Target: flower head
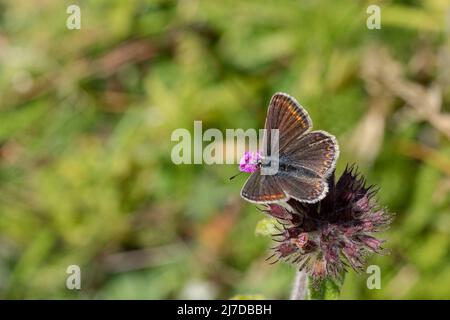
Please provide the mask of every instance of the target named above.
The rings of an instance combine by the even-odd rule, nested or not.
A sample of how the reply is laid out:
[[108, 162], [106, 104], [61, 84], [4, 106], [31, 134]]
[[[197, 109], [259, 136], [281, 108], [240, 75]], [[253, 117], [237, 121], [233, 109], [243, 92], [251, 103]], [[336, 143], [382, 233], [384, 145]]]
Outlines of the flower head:
[[366, 257], [371, 253], [382, 253], [382, 241], [374, 237], [374, 233], [383, 230], [389, 225], [391, 218], [387, 211], [379, 206], [373, 197], [377, 191], [371, 186], [366, 188], [364, 179], [354, 167], [347, 167], [337, 183], [334, 182], [334, 173], [329, 179], [329, 191], [326, 197], [318, 203], [310, 204], [291, 199], [287, 202], [290, 210], [278, 204], [267, 204], [264, 211], [276, 218], [283, 224], [284, 230], [280, 230], [281, 233], [274, 235], [274, 240], [280, 243], [274, 249], [274, 257], [278, 260], [289, 261], [297, 265], [315, 279], [322, 279], [329, 276], [337, 278], [350, 266], [357, 271], [363, 270]]
[[257, 152], [250, 152], [246, 151], [240, 161], [239, 168], [240, 171], [245, 172], [254, 172], [258, 169], [259, 165], [259, 164], [262, 159], [261, 155]]

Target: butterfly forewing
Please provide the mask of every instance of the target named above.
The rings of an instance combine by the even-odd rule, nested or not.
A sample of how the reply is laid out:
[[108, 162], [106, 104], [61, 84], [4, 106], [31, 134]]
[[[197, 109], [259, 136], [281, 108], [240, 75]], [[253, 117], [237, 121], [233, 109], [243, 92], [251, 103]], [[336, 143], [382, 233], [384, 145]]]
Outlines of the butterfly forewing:
[[284, 93], [276, 93], [271, 99], [269, 106], [265, 127], [265, 132], [267, 136], [265, 140], [265, 145], [270, 155], [271, 144], [273, 144], [273, 139], [271, 139], [271, 129], [279, 129], [279, 140], [278, 149], [281, 151], [293, 140], [310, 130], [312, 126], [312, 122], [306, 110], [292, 97]]

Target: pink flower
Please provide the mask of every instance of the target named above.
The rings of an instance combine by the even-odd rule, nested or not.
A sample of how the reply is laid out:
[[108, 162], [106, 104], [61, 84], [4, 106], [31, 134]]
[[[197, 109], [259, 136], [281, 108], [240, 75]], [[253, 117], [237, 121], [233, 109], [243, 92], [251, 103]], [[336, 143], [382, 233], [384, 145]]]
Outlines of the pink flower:
[[326, 197], [318, 203], [312, 204], [299, 202], [293, 198], [288, 201], [290, 209], [274, 204], [266, 205], [263, 211], [277, 219], [282, 221], [283, 228], [280, 233], [274, 234], [274, 238], [279, 244], [273, 248], [274, 254], [269, 259], [275, 257], [275, 261], [282, 260], [296, 264], [316, 281], [328, 276], [339, 279], [349, 266], [358, 271], [364, 270], [367, 257], [372, 253], [381, 254], [385, 252], [382, 247], [384, 241], [376, 238], [376, 233], [383, 230], [389, 226], [392, 216], [375, 200], [376, 189], [365, 185], [365, 180], [354, 167], [347, 167], [336, 183], [334, 181], [334, 172], [329, 181], [329, 191]]
[[260, 162], [262, 158], [260, 154], [257, 152], [252, 152], [246, 151], [240, 161], [239, 168], [239, 170], [243, 172], [247, 172], [251, 173], [257, 171], [260, 165]]

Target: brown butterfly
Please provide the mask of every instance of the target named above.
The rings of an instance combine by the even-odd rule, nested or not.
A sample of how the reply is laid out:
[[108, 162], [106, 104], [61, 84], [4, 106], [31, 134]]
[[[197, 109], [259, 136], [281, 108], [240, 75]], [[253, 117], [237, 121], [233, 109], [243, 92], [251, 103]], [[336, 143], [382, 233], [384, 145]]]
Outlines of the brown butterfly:
[[[310, 131], [312, 127], [312, 121], [305, 109], [292, 97], [284, 93], [276, 93], [271, 99], [266, 120], [262, 154], [254, 172], [250, 176], [241, 190], [241, 196], [248, 201], [256, 203], [267, 203], [287, 201], [290, 197], [302, 202], [314, 203], [324, 198], [328, 190], [327, 179], [334, 169], [339, 155], [339, 149], [336, 137], [324, 131]], [[277, 171], [273, 174], [265, 174], [264, 169], [272, 166], [276, 163]], [[277, 132], [276, 147], [276, 155], [273, 151], [273, 132]]]

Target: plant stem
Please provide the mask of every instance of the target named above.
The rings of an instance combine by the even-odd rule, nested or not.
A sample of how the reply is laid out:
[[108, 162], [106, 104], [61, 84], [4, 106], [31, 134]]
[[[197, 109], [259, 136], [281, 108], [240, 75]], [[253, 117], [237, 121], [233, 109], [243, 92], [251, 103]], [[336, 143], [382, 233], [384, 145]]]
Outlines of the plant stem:
[[308, 278], [305, 272], [301, 271], [297, 271], [294, 282], [292, 290], [290, 299], [293, 300], [306, 300], [308, 297]]

